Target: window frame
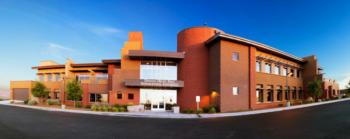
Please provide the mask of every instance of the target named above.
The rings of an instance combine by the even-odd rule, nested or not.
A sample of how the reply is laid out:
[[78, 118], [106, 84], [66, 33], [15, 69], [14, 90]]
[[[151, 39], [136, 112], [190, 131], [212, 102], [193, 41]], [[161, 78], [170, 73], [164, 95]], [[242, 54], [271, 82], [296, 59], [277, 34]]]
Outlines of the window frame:
[[134, 94], [132, 93], [128, 93], [128, 100], [134, 100]]
[[236, 62], [239, 61], [240, 58], [239, 53], [240, 52], [232, 52], [232, 57], [231, 55], [232, 61]]

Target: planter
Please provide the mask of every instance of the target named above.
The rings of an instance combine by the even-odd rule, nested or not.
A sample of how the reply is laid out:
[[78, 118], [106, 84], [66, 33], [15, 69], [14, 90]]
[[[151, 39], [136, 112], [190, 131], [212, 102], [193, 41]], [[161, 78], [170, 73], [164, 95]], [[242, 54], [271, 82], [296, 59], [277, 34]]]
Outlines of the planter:
[[65, 105], [61, 105], [61, 109], [65, 109], [67, 107]]
[[289, 100], [286, 104], [286, 107], [290, 107], [291, 106], [291, 102]]
[[180, 107], [178, 106], [173, 106], [172, 109], [174, 113], [180, 113]]
[[135, 105], [131, 106], [127, 106], [128, 113], [129, 112], [144, 112], [145, 108], [144, 110], [144, 105]]

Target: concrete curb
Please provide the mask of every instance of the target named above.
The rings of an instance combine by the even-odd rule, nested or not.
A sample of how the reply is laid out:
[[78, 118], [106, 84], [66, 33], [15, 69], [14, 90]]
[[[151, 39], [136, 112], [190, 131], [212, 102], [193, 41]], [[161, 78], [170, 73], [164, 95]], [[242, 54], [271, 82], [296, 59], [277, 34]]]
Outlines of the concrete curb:
[[288, 107], [275, 108], [269, 109], [259, 110], [240, 112], [225, 113], [207, 114], [177, 114], [166, 112], [120, 112], [116, 113], [110, 112], [99, 112], [91, 111], [73, 110], [54, 108], [48, 108], [36, 106], [32, 106], [15, 104], [10, 104], [9, 102], [11, 101], [0, 101], [0, 105], [4, 105], [11, 106], [26, 108], [41, 110], [56, 112], [65, 112], [70, 113], [85, 114], [96, 115], [111, 116], [132, 117], [154, 118], [176, 119], [203, 119], [210, 118], [231, 117], [238, 116], [251, 115], [267, 113], [283, 111], [297, 109], [316, 106], [321, 105], [339, 102], [346, 101], [350, 100], [350, 98], [344, 98], [346, 99], [333, 100], [324, 102], [320, 102], [308, 104], [294, 106]]
[[224, 113], [208, 114], [201, 114], [199, 115], [203, 118], [211, 118], [228, 117], [240, 116], [249, 115], [261, 114], [266, 113], [277, 112], [290, 110], [304, 108], [316, 106], [321, 105], [334, 103], [339, 102], [346, 101], [350, 100], [350, 98], [346, 98], [344, 99], [334, 100], [322, 102], [319, 102], [308, 104], [299, 105], [287, 107], [275, 108], [260, 110], [249, 111], [241, 112]]

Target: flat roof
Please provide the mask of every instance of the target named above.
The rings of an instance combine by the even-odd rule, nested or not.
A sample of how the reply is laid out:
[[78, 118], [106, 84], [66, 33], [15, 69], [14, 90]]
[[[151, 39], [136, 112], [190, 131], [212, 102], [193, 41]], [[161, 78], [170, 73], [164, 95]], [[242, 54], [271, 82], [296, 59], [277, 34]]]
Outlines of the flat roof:
[[119, 59], [106, 59], [102, 60], [102, 63], [107, 64], [120, 64], [121, 62], [121, 60]]
[[106, 67], [107, 65], [108, 64], [100, 63], [82, 63], [80, 64], [71, 64], [71, 66], [75, 68], [80, 67]]
[[206, 44], [209, 44], [215, 41], [220, 39], [224, 39], [241, 43], [252, 45], [256, 47], [259, 50], [275, 54], [297, 62], [301, 62], [302, 63], [306, 61], [303, 59], [283, 51], [277, 49], [267, 45], [257, 42], [247, 39], [233, 35], [224, 33], [219, 33], [217, 34], [208, 40], [207, 39]]
[[65, 68], [65, 65], [51, 65], [47, 66], [36, 66], [31, 68], [34, 69], [39, 69], [37, 70], [46, 69], [54, 69]]
[[185, 57], [185, 53], [183, 52], [176, 52], [160, 51], [143, 50], [129, 50], [128, 56], [131, 58], [137, 59], [142, 58], [159, 58], [176, 59], [183, 59]]

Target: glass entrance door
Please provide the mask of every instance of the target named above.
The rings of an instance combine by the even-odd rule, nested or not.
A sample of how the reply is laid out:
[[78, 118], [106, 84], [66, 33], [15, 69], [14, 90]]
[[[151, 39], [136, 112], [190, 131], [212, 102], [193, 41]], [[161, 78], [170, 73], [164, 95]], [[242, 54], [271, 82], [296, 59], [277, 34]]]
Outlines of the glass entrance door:
[[162, 102], [158, 102], [152, 103], [151, 108], [152, 111], [165, 111], [165, 105], [164, 101], [160, 101]]
[[167, 109], [166, 105], [168, 104], [169, 105], [176, 104], [177, 102], [177, 92], [176, 90], [158, 89], [140, 89], [140, 103], [145, 105], [146, 110], [159, 111], [166, 111]]

